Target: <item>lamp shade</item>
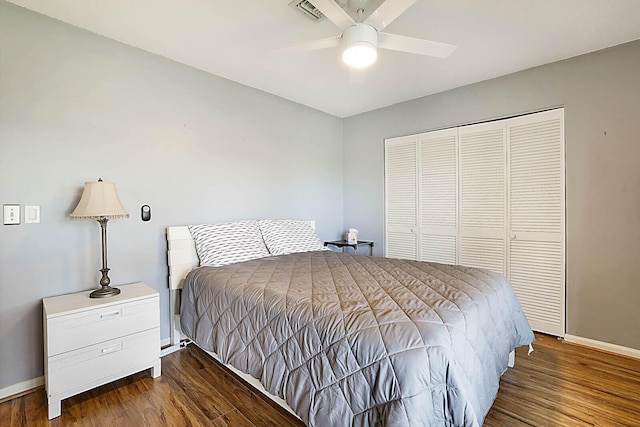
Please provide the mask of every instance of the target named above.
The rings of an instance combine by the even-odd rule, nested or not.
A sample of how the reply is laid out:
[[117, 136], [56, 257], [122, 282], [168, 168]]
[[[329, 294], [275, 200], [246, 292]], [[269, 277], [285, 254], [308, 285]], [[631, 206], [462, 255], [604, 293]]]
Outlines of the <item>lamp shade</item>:
[[101, 179], [97, 182], [85, 182], [85, 186], [80, 200], [74, 211], [70, 214], [71, 219], [96, 219], [105, 218], [109, 219], [118, 218], [129, 218], [129, 214], [124, 208], [121, 203], [114, 183], [110, 182], [103, 182]]

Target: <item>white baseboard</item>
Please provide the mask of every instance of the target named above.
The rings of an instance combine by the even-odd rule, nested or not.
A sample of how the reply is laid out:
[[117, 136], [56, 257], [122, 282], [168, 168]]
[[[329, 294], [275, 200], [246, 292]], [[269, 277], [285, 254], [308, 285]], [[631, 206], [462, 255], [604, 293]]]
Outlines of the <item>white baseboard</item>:
[[630, 357], [640, 359], [640, 350], [609, 343], [581, 337], [568, 334], [565, 334], [564, 339], [569, 342], [586, 346]]
[[0, 389], [0, 400], [11, 396], [16, 395], [37, 387], [44, 385], [44, 375], [36, 378], [19, 383]]

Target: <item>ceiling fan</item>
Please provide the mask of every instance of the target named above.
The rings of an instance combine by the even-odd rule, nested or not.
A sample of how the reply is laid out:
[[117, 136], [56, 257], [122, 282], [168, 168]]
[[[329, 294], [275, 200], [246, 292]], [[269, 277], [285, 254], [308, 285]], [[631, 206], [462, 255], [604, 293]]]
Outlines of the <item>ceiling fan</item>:
[[364, 20], [363, 19], [372, 0], [348, 0], [348, 7], [356, 13], [359, 19], [355, 20], [333, 0], [311, 0], [312, 4], [328, 19], [343, 31], [340, 36], [317, 40], [281, 49], [288, 52], [296, 52], [316, 50], [343, 45], [343, 61], [349, 66], [355, 68], [362, 68], [370, 65], [377, 60], [377, 48], [399, 51], [442, 58], [447, 58], [457, 47], [453, 45], [382, 32], [382, 30], [418, 0], [386, 0]]

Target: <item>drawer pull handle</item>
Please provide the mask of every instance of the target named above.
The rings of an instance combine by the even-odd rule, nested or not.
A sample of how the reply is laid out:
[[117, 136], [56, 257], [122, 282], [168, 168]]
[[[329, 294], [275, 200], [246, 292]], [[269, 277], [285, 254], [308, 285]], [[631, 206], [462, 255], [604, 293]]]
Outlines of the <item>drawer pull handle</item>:
[[100, 315], [100, 319], [103, 320], [120, 316], [120, 312], [118, 309], [118, 311], [107, 313], [102, 314]]
[[117, 346], [113, 347], [103, 348], [101, 351], [102, 355], [103, 355], [117, 351], [121, 350], [121, 346]]

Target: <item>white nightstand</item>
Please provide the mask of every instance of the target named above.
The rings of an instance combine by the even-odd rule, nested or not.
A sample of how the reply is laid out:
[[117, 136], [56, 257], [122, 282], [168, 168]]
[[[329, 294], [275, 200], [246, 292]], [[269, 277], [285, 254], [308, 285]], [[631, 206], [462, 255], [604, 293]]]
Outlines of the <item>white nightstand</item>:
[[101, 385], [146, 369], [150, 368], [153, 379], [161, 375], [159, 297], [158, 292], [143, 283], [118, 286], [121, 292], [118, 296], [102, 299], [89, 299], [90, 291], [47, 298], [43, 299], [44, 344], [45, 354], [45, 379], [49, 408], [48, 412], [49, 420], [61, 415], [61, 400]]

